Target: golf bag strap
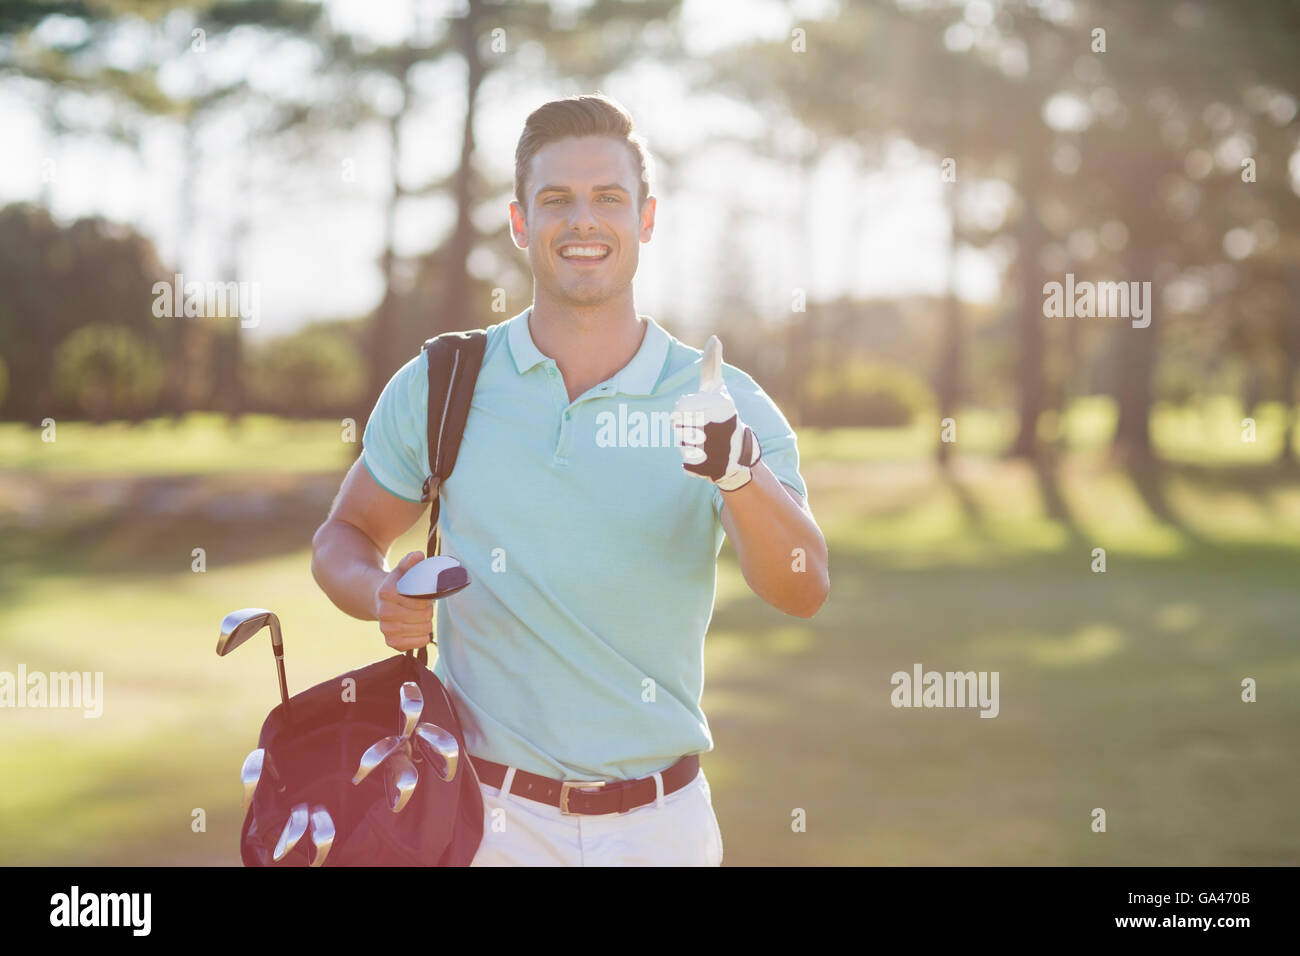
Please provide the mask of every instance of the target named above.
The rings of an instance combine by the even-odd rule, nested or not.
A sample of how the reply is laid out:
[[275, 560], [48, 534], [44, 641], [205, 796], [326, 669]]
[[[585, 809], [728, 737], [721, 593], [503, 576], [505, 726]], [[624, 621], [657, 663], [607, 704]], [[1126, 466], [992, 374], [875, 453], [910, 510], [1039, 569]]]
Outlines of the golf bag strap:
[[422, 347], [427, 355], [428, 379], [428, 408], [427, 421], [429, 477], [425, 480], [421, 501], [430, 503], [430, 524], [426, 548], [427, 558], [440, 554], [440, 536], [438, 530], [440, 511], [439, 490], [454, 468], [486, 346], [487, 332], [482, 329], [462, 332], [449, 332], [427, 340]]
[[[426, 546], [426, 558], [441, 554], [441, 540], [438, 526], [440, 514], [439, 489], [454, 468], [486, 347], [487, 333], [481, 330], [445, 333], [427, 340], [421, 347], [426, 354], [428, 381], [427, 435], [429, 477], [424, 482], [421, 501], [430, 504], [430, 520]], [[426, 645], [418, 650], [419, 662], [427, 667], [429, 653]]]

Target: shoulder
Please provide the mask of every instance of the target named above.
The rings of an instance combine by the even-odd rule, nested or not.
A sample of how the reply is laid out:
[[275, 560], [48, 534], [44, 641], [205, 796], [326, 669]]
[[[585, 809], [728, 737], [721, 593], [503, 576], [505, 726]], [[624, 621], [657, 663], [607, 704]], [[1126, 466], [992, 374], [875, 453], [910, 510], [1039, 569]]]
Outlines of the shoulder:
[[[394, 380], [400, 380], [411, 387], [414, 392], [422, 388], [427, 397], [427, 392], [429, 368], [428, 363], [428, 350], [422, 346], [418, 353], [413, 357], [395, 373]], [[510, 325], [510, 319], [483, 328], [465, 331], [485, 334], [486, 338], [482, 363], [484, 367], [497, 355], [506, 351], [506, 342]]]
[[[451, 337], [478, 334], [486, 337], [483, 361], [485, 365], [494, 354], [505, 348], [511, 325], [520, 317], [515, 318], [472, 330], [459, 330], [445, 334]], [[415, 358], [427, 373], [427, 363], [425, 359], [427, 352], [427, 348], [421, 347], [419, 353]]]
[[[422, 347], [393, 374], [384, 390], [384, 399], [401, 406], [414, 418], [416, 414], [427, 411], [429, 366], [427, 350]], [[483, 360], [484, 367], [498, 353], [504, 349], [508, 326], [508, 322], [501, 322], [480, 330], [486, 334], [487, 339]]]

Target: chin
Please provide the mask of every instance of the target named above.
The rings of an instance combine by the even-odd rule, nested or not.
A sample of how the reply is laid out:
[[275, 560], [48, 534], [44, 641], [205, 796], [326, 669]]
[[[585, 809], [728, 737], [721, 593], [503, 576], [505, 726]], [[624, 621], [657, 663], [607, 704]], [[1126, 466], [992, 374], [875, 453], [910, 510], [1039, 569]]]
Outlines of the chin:
[[603, 291], [586, 294], [576, 294], [566, 293], [565, 298], [574, 305], [583, 306], [594, 306], [610, 300], [613, 296]]

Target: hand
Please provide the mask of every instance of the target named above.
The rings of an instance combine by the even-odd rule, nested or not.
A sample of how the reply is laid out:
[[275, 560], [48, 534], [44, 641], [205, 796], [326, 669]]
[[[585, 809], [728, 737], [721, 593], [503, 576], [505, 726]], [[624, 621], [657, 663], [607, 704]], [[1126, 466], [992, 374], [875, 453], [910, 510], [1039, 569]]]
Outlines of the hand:
[[375, 591], [375, 613], [387, 645], [399, 651], [415, 650], [430, 643], [432, 631], [433, 600], [412, 598], [399, 594], [396, 589], [397, 583], [407, 570], [424, 559], [424, 552], [414, 551], [405, 555], [396, 567], [386, 575]]
[[761, 450], [753, 430], [740, 421], [734, 401], [726, 389], [722, 374], [722, 344], [715, 334], [709, 338], [702, 356], [700, 390], [679, 398], [671, 417], [682, 453], [684, 469], [689, 473], [711, 481], [724, 491], [733, 491], [747, 484], [752, 479], [751, 468], [761, 458]]

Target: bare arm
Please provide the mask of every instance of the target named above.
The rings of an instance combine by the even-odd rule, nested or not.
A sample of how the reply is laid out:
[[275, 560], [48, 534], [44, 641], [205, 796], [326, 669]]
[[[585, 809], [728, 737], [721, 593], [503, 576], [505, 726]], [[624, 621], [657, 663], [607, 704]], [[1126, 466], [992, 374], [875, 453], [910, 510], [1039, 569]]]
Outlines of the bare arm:
[[391, 572], [386, 565], [386, 556], [394, 541], [421, 517], [428, 506], [396, 497], [377, 484], [359, 459], [350, 469], [327, 518], [313, 536], [312, 575], [334, 605], [357, 619], [379, 621], [387, 643], [396, 649], [405, 650], [427, 645], [432, 618], [432, 601], [407, 598], [395, 593], [395, 583], [402, 573], [423, 558], [422, 552], [410, 552]]
[[736, 491], [723, 493], [721, 522], [736, 551], [744, 579], [755, 593], [776, 608], [794, 616], [810, 618], [819, 610], [829, 594], [828, 555], [825, 539], [805, 501], [795, 490], [781, 483], [761, 460], [754, 468], [752, 481]]

